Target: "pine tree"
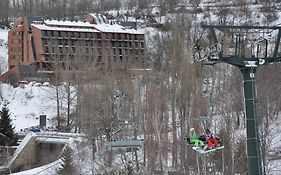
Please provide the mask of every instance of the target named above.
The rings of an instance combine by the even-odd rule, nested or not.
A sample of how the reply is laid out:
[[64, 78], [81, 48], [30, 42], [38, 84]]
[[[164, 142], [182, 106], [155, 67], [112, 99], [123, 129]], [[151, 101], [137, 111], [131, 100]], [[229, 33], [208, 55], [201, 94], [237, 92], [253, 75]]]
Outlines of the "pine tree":
[[18, 144], [17, 143], [18, 138], [14, 131], [14, 127], [12, 126], [12, 122], [10, 118], [9, 110], [6, 103], [5, 103], [0, 112], [0, 145], [2, 146], [6, 146], [6, 145], [10, 146]]
[[59, 175], [72, 174], [77, 174], [76, 170], [74, 164], [73, 166], [72, 152], [71, 148], [67, 147], [65, 147], [64, 151], [63, 149], [62, 158], [62, 162], [63, 160], [62, 167], [58, 170], [57, 174]]

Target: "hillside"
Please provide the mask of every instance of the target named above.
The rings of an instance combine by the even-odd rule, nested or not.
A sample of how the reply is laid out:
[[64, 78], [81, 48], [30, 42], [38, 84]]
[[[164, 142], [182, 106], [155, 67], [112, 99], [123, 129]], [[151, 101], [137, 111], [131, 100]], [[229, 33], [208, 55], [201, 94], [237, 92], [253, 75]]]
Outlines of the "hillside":
[[18, 87], [15, 88], [6, 84], [2, 84], [1, 87], [2, 98], [1, 105], [5, 102], [7, 102], [15, 128], [16, 131], [24, 130], [26, 128], [39, 125], [39, 115], [47, 115], [47, 126], [53, 126], [51, 119], [56, 116], [56, 112], [55, 99], [50, 94], [55, 93], [54, 88], [37, 84], [33, 85], [31, 83], [24, 88]]
[[[210, 36], [200, 27], [201, 23], [213, 24], [244, 25], [280, 26], [281, 20], [280, 1], [275, 0], [265, 1], [256, 0], [248, 1], [216, 1], [212, 0], [192, 1], [183, 0], [147, 1], [128, 0], [124, 1], [92, 1], [83, 0], [79, 1], [67, 0], [65, 9], [58, 0], [47, 5], [46, 1], [36, 1], [33, 5], [22, 4], [17, 11], [10, 14], [11, 20], [25, 13], [31, 15], [44, 15], [50, 18], [62, 19], [65, 15], [71, 20], [83, 19], [86, 13], [101, 12], [116, 21], [128, 20], [137, 21], [138, 27], [145, 31], [146, 37], [146, 59], [149, 69], [143, 76], [134, 76], [126, 72], [122, 78], [115, 71], [107, 74], [99, 74], [95, 71], [88, 75], [89, 81], [72, 86], [66, 82], [57, 87], [47, 83], [31, 82], [23, 87], [15, 87], [5, 84], [1, 84], [1, 105], [7, 102], [16, 131], [39, 124], [39, 115], [47, 115], [47, 126], [57, 127], [57, 105], [58, 103], [62, 125], [70, 132], [84, 132], [88, 137], [80, 143], [69, 143], [73, 150], [72, 157], [78, 172], [82, 174], [154, 174], [177, 174], [247, 174], [246, 127], [246, 117], [242, 74], [238, 68], [224, 63], [203, 66], [193, 61], [193, 47], [198, 40], [202, 47], [211, 45]], [[267, 174], [279, 175], [281, 171], [281, 138], [279, 134], [281, 130], [281, 97], [279, 93], [281, 85], [281, 67], [280, 63], [260, 67], [257, 73], [257, 111], [260, 130], [261, 142], [264, 170]], [[223, 142], [225, 148], [205, 155], [199, 154], [183, 140], [191, 128], [195, 128], [198, 135], [204, 133], [206, 128], [210, 128]], [[125, 140], [129, 138], [144, 138], [145, 147], [137, 150], [121, 149], [111, 151], [104, 149], [111, 136], [115, 139]], [[7, 35], [8, 29], [0, 29], [0, 61], [2, 74], [7, 68]], [[220, 35], [219, 41], [223, 43], [224, 54], [232, 52], [236, 36]], [[272, 44], [276, 37], [276, 33], [267, 32], [258, 34]], [[124, 133], [120, 132], [125, 130], [124, 121], [134, 123], [134, 132]], [[70, 101], [70, 123], [67, 127], [67, 105]], [[45, 4], [45, 10], [39, 11], [34, 8]], [[200, 116], [209, 116], [209, 120], [201, 121]], [[57, 89], [60, 93], [59, 98], [55, 97]], [[51, 167], [56, 165], [50, 164], [40, 169]], [[72, 96], [67, 97], [69, 87]], [[247, 37], [256, 37], [250, 33]], [[97, 73], [99, 80], [93, 75]], [[35, 172], [31, 170], [26, 174]]]
[[1, 29], [0, 27], [0, 70], [1, 74], [7, 71], [8, 70], [7, 66], [7, 62], [8, 58], [7, 59], [8, 54], [7, 49], [8, 33], [8, 29]]

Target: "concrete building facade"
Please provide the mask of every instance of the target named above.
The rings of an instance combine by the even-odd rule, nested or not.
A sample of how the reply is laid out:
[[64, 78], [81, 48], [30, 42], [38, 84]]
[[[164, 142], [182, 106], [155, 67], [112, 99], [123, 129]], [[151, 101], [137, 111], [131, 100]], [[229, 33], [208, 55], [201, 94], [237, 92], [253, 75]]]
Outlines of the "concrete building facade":
[[64, 69], [75, 70], [79, 69], [79, 64], [86, 63], [88, 66], [99, 67], [105, 70], [111, 70], [115, 69], [122, 70], [127, 69], [144, 68], [145, 57], [144, 56], [145, 40], [143, 32], [133, 29], [127, 29], [120, 25], [109, 22], [104, 16], [91, 14], [87, 18], [87, 22], [69, 21], [45, 20], [39, 17], [23, 17], [14, 24], [13, 28], [9, 31], [8, 38], [8, 58], [9, 70], [0, 77], [1, 81], [13, 84], [18, 81], [31, 81], [35, 80], [40, 81], [53, 81], [54, 77], [54, 73], [57, 68]]

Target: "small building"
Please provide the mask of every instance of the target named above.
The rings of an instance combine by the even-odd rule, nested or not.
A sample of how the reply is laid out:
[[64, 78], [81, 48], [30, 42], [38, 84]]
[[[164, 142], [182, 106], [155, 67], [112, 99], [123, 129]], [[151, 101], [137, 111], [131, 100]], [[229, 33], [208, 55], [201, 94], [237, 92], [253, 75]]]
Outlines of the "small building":
[[91, 14], [87, 16], [87, 22], [75, 21], [66, 21], [50, 20], [39, 17], [23, 17], [14, 24], [8, 35], [8, 62], [9, 68], [7, 72], [0, 76], [0, 81], [8, 83], [14, 84], [18, 81], [30, 81], [34, 80], [41, 81], [54, 81], [54, 74], [56, 69], [65, 70], [78, 70], [81, 64], [93, 67], [98, 67], [105, 70], [121, 70], [128, 69], [143, 68], [145, 60], [144, 53], [145, 43], [144, 32], [133, 29], [127, 29], [120, 25], [109, 22], [105, 16], [99, 15]]

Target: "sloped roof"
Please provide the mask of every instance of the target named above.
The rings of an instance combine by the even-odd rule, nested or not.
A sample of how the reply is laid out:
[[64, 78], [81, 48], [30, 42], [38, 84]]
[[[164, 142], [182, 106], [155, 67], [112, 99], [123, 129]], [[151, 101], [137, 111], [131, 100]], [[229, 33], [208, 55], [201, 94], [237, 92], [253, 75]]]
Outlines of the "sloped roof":
[[36, 21], [42, 21], [42, 23], [44, 19], [42, 17], [34, 16], [29, 16], [28, 18], [27, 16], [27, 21], [29, 28], [30, 31], [31, 29], [31, 24], [35, 22]]

